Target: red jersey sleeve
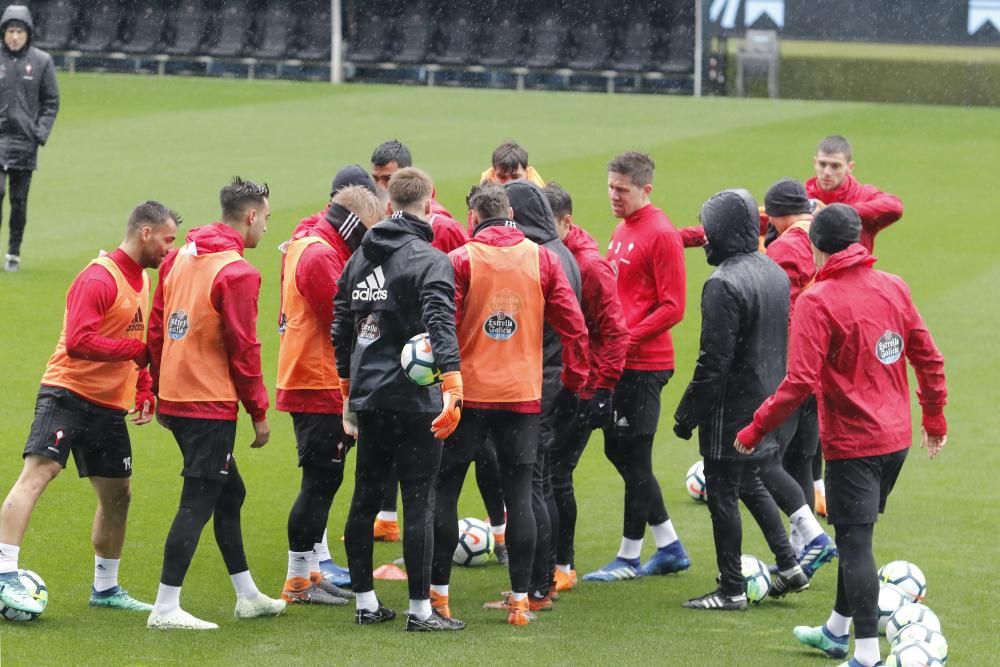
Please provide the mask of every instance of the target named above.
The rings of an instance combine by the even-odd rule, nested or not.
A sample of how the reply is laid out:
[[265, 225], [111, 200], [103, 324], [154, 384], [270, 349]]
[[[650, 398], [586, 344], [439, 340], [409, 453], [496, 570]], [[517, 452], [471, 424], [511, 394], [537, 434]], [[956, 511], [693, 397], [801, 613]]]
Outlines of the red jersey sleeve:
[[159, 269], [159, 279], [154, 294], [147, 332], [147, 343], [149, 355], [149, 369], [152, 380], [152, 391], [158, 394], [159, 371], [163, 348], [163, 321], [164, 299], [162, 290], [164, 281], [177, 256], [177, 250], [172, 250], [164, 260]]
[[545, 306], [544, 312], [545, 320], [560, 336], [562, 344], [562, 385], [577, 394], [585, 387], [589, 376], [588, 343], [588, 334], [582, 311], [575, 294], [566, 277], [559, 258], [546, 248], [539, 247], [539, 267]]
[[870, 232], [876, 232], [890, 225], [901, 218], [903, 214], [903, 205], [900, 199], [894, 195], [883, 192], [871, 185], [865, 185], [862, 190], [862, 196], [850, 203], [861, 219], [863, 227]]
[[613, 389], [622, 374], [628, 349], [628, 331], [617, 288], [617, 280], [609, 263], [598, 256], [581, 269], [583, 285], [583, 306], [586, 322], [597, 331], [590, 331], [590, 353], [591, 363], [588, 387], [595, 389]]
[[269, 401], [262, 377], [260, 349], [261, 345], [257, 337], [256, 328], [258, 309], [258, 299], [261, 282], [260, 273], [247, 262], [234, 262], [221, 270], [217, 275], [211, 291], [212, 304], [221, 315], [224, 341], [229, 361], [230, 374], [241, 402], [254, 421], [260, 421], [266, 417]]
[[707, 238], [703, 226], [697, 225], [683, 228], [679, 230], [684, 248], [698, 247], [702, 247], [707, 244]]
[[468, 241], [468, 237], [458, 222], [451, 218], [439, 213], [436, 213], [431, 216], [431, 223], [434, 235], [431, 245], [446, 254], [463, 245]]
[[651, 250], [653, 259], [651, 262], [658, 303], [655, 308], [632, 329], [630, 337], [630, 345], [637, 345], [670, 329], [681, 321], [684, 313], [686, 297], [686, 278], [681, 235], [671, 228], [667, 233], [658, 233], [654, 239]]
[[913, 366], [918, 384], [918, 398], [921, 405], [923, 418], [922, 423], [927, 433], [933, 436], [946, 436], [947, 428], [942, 411], [947, 401], [947, 390], [944, 369], [944, 360], [942, 354], [936, 345], [920, 314], [911, 302], [909, 312], [910, 327], [904, 349], [909, 363]]
[[69, 357], [97, 361], [123, 361], [143, 357], [146, 347], [141, 340], [103, 337], [98, 332], [100, 323], [117, 298], [117, 284], [105, 267], [95, 264], [89, 266], [79, 275], [71, 286], [67, 296], [66, 335], [66, 350]]

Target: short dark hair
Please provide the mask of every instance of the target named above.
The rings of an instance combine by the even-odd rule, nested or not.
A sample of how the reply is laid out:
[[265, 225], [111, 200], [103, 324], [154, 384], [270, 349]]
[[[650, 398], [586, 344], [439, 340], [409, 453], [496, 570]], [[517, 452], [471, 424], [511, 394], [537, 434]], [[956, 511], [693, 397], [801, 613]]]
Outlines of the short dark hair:
[[178, 227], [183, 221], [179, 214], [160, 202], [153, 200], [146, 200], [135, 207], [129, 217], [126, 230], [130, 234], [137, 232], [144, 226], [156, 226], [165, 224], [172, 219]]
[[429, 175], [419, 169], [412, 167], [407, 167], [394, 172], [389, 181], [388, 190], [389, 198], [394, 210], [406, 209], [425, 199], [429, 199], [433, 193], [433, 183]]
[[371, 157], [371, 163], [376, 166], [384, 166], [391, 162], [395, 161], [400, 168], [411, 167], [413, 163], [411, 154], [408, 148], [398, 140], [394, 139], [382, 143], [375, 149]]
[[528, 153], [521, 145], [514, 141], [510, 140], [501, 144], [493, 151], [492, 158], [492, 165], [494, 169], [498, 171], [511, 172], [515, 171], [519, 168], [527, 168], [528, 164]]
[[220, 190], [220, 203], [224, 220], [232, 220], [240, 217], [249, 206], [262, 204], [269, 195], [269, 188], [267, 184], [258, 184], [252, 181], [246, 180], [238, 176], [234, 176], [231, 183]]
[[648, 154], [634, 151], [628, 151], [617, 156], [608, 163], [608, 171], [623, 175], [629, 176], [633, 185], [641, 187], [653, 183], [655, 164], [653, 160]]
[[508, 215], [510, 207], [509, 199], [505, 188], [490, 182], [486, 182], [473, 186], [466, 199], [469, 210], [474, 211], [481, 220], [504, 217]]
[[830, 135], [823, 139], [820, 143], [817, 149], [817, 153], [831, 154], [843, 154], [849, 163], [852, 159], [852, 151], [851, 146], [847, 139], [840, 135]]
[[546, 197], [549, 203], [555, 218], [560, 219], [566, 215], [571, 215], [573, 212], [573, 206], [571, 196], [561, 185], [553, 181], [548, 183], [542, 190]]

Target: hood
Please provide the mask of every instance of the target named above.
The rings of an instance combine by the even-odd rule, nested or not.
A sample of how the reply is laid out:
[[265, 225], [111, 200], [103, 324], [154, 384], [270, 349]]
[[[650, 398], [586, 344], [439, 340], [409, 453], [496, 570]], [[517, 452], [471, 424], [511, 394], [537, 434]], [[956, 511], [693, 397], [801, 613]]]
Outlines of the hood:
[[759, 246], [760, 219], [758, 207], [751, 194], [744, 189], [731, 189], [717, 193], [704, 203], [700, 213], [700, 220], [704, 228], [707, 240], [705, 250], [709, 264], [716, 266], [733, 256], [757, 251]]
[[869, 268], [875, 264], [877, 260], [861, 243], [853, 243], [845, 249], [832, 255], [818, 272], [816, 278], [816, 282], [831, 278], [836, 272], [855, 267], [862, 267]]
[[570, 226], [570, 230], [563, 242], [566, 247], [575, 255], [585, 251], [591, 250], [600, 254], [596, 240], [590, 234], [580, 227], [574, 224]]
[[405, 212], [396, 212], [393, 216], [378, 223], [365, 234], [361, 246], [362, 251], [367, 259], [374, 263], [380, 264], [405, 245], [416, 240], [422, 240], [429, 243], [433, 240], [433, 232], [431, 226], [423, 220]]
[[528, 239], [540, 245], [558, 238], [551, 208], [542, 190], [536, 185], [526, 180], [513, 180], [503, 186], [508, 196], [511, 207], [514, 213], [514, 220], [520, 229]]
[[502, 219], [484, 220], [484, 224], [477, 227], [477, 233], [471, 241], [477, 242], [496, 247], [509, 247], [520, 243], [525, 237], [513, 222]]
[[[34, 27], [32, 17], [29, 8], [24, 5], [9, 5], [0, 16], [0, 33], [6, 30], [7, 24], [13, 20], [18, 20], [26, 24], [28, 36], [26, 45], [22, 51], [28, 49], [31, 45]], [[5, 43], [3, 49], [7, 50]]]
[[242, 255], [244, 250], [244, 240], [235, 230], [221, 222], [218, 222], [192, 229], [186, 234], [186, 242], [195, 244], [199, 254], [204, 254], [235, 250]]

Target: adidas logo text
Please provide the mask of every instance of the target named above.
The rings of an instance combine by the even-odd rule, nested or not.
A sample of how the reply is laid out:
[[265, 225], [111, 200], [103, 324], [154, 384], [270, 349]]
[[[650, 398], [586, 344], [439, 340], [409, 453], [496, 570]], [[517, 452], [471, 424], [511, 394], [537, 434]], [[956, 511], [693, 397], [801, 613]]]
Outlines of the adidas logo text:
[[388, 299], [388, 291], [384, 289], [385, 281], [382, 267], [378, 266], [362, 281], [358, 283], [356, 287], [352, 292], [352, 299], [363, 301], [378, 301]]

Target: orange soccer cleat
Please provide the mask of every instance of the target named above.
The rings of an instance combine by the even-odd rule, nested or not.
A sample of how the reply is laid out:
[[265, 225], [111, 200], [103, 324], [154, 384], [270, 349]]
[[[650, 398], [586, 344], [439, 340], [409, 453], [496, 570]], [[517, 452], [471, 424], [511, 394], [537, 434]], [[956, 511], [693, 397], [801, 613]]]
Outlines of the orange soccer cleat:
[[529, 624], [534, 620], [534, 616], [529, 608], [529, 602], [527, 597], [517, 601], [510, 599], [508, 605], [508, 612], [507, 623], [511, 625], [520, 626], [524, 626]]
[[570, 570], [570, 573], [565, 573], [557, 568], [554, 573], [555, 589], [558, 592], [562, 592], [571, 590], [575, 588], [577, 584], [577, 574], [575, 570]]
[[400, 541], [400, 530], [398, 521], [390, 520], [376, 519], [373, 528], [373, 537], [375, 541], [392, 542], [396, 542]]

